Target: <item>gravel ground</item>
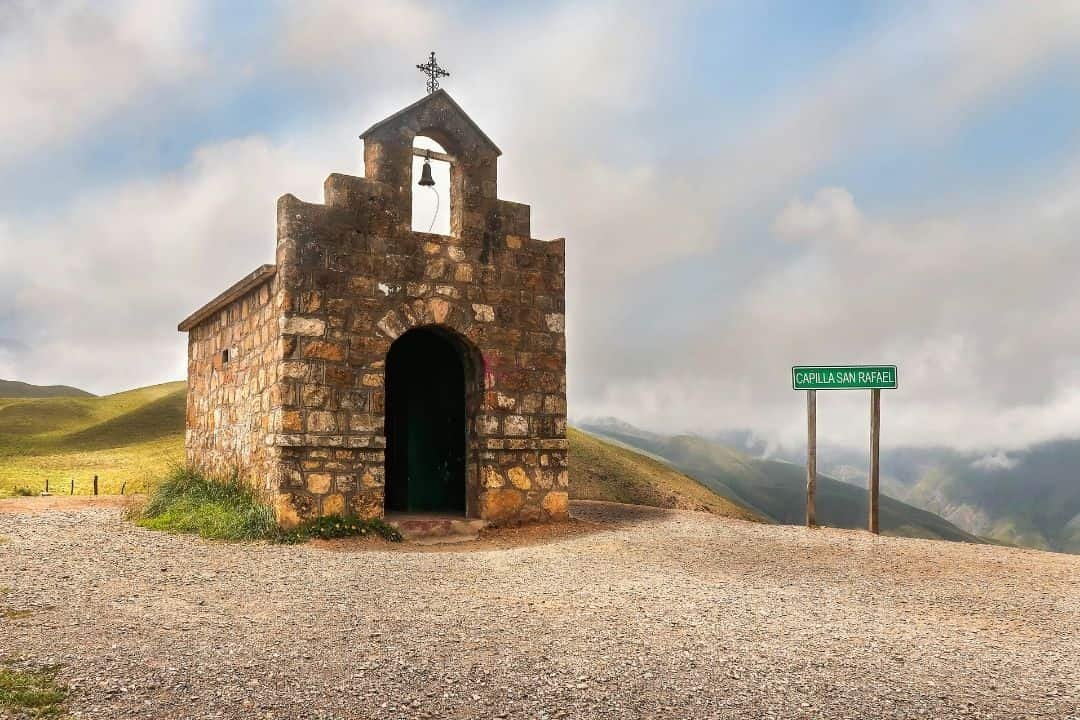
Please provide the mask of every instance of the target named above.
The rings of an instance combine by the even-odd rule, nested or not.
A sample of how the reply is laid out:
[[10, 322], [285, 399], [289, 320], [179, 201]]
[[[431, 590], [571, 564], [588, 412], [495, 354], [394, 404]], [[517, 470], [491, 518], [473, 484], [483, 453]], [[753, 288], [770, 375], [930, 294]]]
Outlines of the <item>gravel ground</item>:
[[46, 513], [0, 512], [0, 608], [35, 610], [27, 618], [0, 620], [0, 654], [33, 664], [62, 663], [61, 679], [75, 689], [68, 710], [76, 717], [109, 718], [707, 718], [1080, 718], [1080, 557], [1005, 548], [869, 536], [861, 532], [760, 525], [690, 512], [638, 509], [599, 503], [575, 503], [572, 529], [511, 535], [515, 542], [482, 541], [440, 550], [367, 544], [324, 546], [227, 545], [143, 530], [122, 521], [117, 508], [54, 509]]

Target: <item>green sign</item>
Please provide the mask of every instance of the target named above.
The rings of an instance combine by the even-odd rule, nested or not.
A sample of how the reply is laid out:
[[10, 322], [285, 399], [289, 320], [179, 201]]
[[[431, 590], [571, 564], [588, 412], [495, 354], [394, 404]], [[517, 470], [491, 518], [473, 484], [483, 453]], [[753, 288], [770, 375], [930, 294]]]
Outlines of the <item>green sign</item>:
[[897, 389], [897, 368], [893, 365], [876, 366], [862, 365], [850, 366], [792, 366], [792, 381], [794, 390], [836, 390], [859, 389]]

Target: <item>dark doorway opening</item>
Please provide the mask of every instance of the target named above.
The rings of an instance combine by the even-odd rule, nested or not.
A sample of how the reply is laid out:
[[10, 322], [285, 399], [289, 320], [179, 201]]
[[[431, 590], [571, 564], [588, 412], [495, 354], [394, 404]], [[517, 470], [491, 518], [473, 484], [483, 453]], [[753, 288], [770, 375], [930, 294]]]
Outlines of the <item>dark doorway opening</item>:
[[393, 343], [387, 356], [386, 371], [386, 510], [401, 512], [447, 512], [464, 514], [466, 509], [466, 393], [465, 370], [459, 350], [452, 341], [436, 329], [418, 328], [404, 334]]

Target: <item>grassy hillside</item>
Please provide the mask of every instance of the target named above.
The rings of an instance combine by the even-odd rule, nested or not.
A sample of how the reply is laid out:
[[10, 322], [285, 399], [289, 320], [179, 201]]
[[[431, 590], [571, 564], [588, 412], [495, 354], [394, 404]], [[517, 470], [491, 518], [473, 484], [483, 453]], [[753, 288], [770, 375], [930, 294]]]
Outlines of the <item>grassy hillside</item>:
[[578, 430], [570, 429], [568, 433], [570, 445], [571, 496], [576, 499], [608, 501], [668, 508], [698, 510], [726, 516], [752, 520], [762, 520], [760, 516], [726, 498], [720, 496], [699, 482], [676, 470], [668, 464]]
[[[667, 459], [677, 468], [704, 484], [717, 493], [775, 522], [787, 524], [801, 524], [805, 519], [805, 468], [792, 463], [757, 459], [703, 438], [687, 436], [666, 437], [619, 427], [601, 427], [592, 428], [603, 435]], [[937, 515], [883, 495], [880, 499], [880, 521], [883, 534], [977, 542], [979, 538], [964, 531]], [[865, 490], [819, 474], [817, 501], [818, 522], [823, 525], [850, 528], [865, 528], [867, 520], [867, 494]]]
[[76, 494], [90, 492], [94, 474], [99, 476], [101, 493], [118, 492], [125, 481], [128, 492], [143, 490], [148, 479], [163, 476], [169, 465], [182, 459], [185, 383], [178, 382], [148, 387], [103, 397], [0, 398], [0, 493], [22, 488], [35, 492], [42, 490], [48, 477], [52, 492], [68, 492], [71, 479], [76, 479]]
[[[76, 494], [91, 492], [93, 475], [98, 475], [101, 493], [116, 493], [126, 481], [128, 492], [144, 491], [148, 482], [165, 477], [171, 465], [182, 461], [186, 385], [181, 381], [95, 398], [0, 399], [0, 495], [20, 488], [39, 493], [48, 477], [52, 492], [68, 493], [71, 478], [76, 478]], [[731, 517], [759, 519], [755, 514], [721, 496], [665, 463], [572, 429], [569, 438], [571, 447], [570, 464], [572, 495], [576, 498], [630, 503], [661, 507], [702, 510]]]
[[0, 398], [41, 398], [64, 397], [95, 397], [90, 393], [74, 387], [60, 385], [48, 386], [39, 386], [17, 381], [12, 381], [0, 379]]
[[1010, 543], [1051, 550], [1080, 553], [1080, 439], [1064, 439], [1035, 445], [1023, 450], [987, 456], [943, 450], [915, 450], [886, 454], [882, 463], [890, 492], [904, 500], [942, 515], [971, 531]]

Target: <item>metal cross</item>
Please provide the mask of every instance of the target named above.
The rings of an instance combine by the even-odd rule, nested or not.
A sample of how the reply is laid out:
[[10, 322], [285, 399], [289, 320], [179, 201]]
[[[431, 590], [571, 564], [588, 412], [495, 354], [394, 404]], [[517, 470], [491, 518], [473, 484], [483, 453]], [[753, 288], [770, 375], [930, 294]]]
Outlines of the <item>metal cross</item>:
[[424, 64], [419, 64], [415, 66], [429, 77], [426, 86], [428, 94], [434, 93], [439, 87], [438, 77], [446, 77], [451, 74], [436, 63], [435, 51], [432, 51], [428, 62]]

